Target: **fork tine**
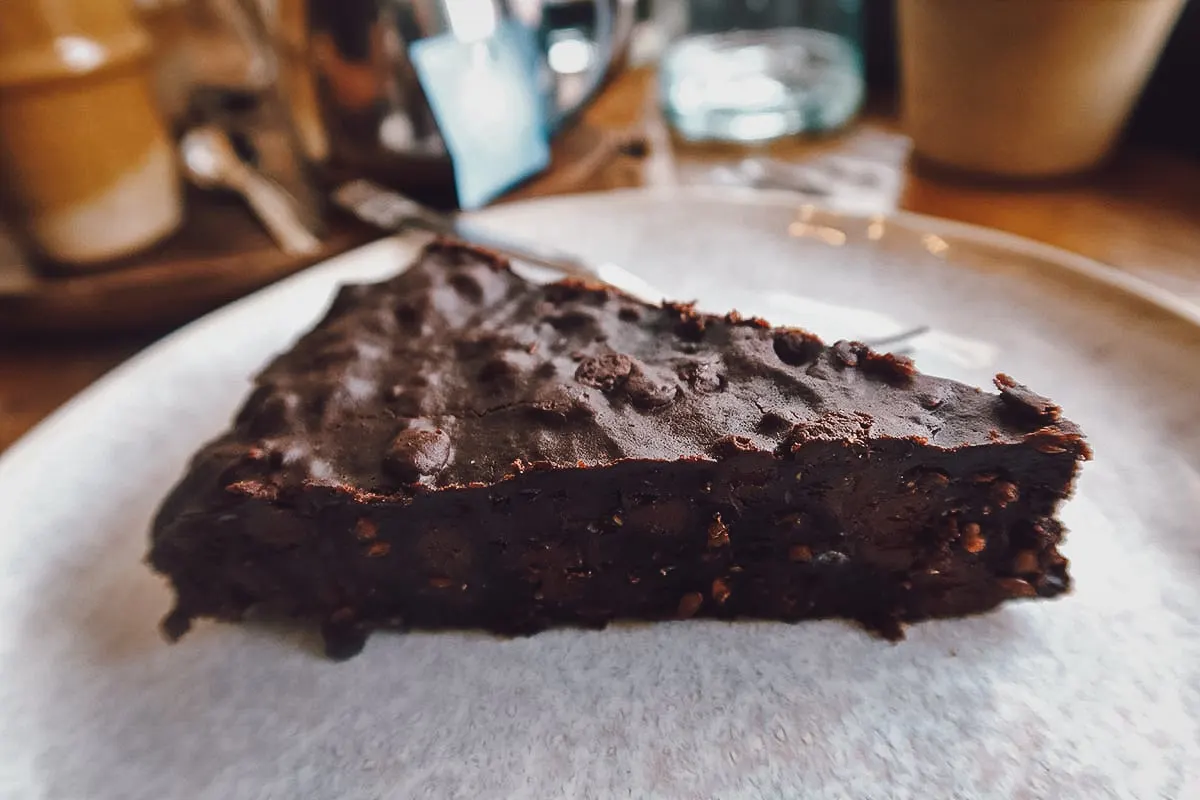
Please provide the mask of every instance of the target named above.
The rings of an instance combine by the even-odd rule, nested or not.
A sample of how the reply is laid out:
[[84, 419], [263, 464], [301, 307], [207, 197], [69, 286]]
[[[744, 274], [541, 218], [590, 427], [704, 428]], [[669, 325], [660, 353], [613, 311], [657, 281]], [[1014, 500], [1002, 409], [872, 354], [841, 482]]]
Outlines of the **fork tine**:
[[930, 331], [932, 329], [927, 325], [922, 325], [888, 336], [865, 340], [864, 344], [874, 348], [894, 345], [909, 341]]

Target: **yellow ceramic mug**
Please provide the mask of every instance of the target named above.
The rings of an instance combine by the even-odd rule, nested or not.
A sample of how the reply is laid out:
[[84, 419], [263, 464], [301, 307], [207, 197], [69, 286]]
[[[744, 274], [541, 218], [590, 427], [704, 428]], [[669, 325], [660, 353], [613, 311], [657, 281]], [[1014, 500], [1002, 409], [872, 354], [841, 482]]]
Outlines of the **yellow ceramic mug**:
[[181, 222], [182, 202], [173, 146], [154, 105], [150, 79], [151, 44], [133, 17], [128, 0], [4, 0], [0, 8], [0, 188], [7, 211], [31, 245], [54, 262], [81, 265], [107, 261], [136, 251], [171, 233]]

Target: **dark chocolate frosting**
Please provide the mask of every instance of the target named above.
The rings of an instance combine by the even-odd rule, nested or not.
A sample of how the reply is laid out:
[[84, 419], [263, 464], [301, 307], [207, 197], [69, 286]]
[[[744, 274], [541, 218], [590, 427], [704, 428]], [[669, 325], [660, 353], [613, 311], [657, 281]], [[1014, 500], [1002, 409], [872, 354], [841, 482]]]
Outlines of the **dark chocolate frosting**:
[[323, 322], [262, 372], [232, 431], [196, 456], [202, 473], [238, 493], [273, 492], [309, 483], [388, 495], [499, 481], [529, 465], [595, 467], [627, 459], [667, 460], [717, 457], [720, 443], [736, 436], [741, 447], [775, 452], [823, 427], [844, 436], [846, 408], [873, 438], [914, 439], [948, 450], [975, 444], [1017, 442], [1035, 434], [1082, 455], [1086, 448], [1074, 426], [1047, 411], [1046, 401], [1004, 376], [1001, 396], [916, 372], [910, 361], [843, 340], [828, 347], [806, 330], [772, 328], [763, 320], [701, 314], [685, 303], [651, 307], [608, 287], [570, 281], [538, 287], [519, 277], [494, 255], [453, 243], [437, 242], [409, 269], [382, 284], [343, 286]]

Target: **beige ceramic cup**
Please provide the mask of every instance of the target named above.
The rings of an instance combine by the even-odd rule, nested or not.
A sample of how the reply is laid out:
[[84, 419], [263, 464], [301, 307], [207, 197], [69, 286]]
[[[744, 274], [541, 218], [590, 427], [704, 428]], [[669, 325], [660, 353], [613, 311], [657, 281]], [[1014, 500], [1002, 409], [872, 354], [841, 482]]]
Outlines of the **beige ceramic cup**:
[[177, 228], [182, 218], [182, 201], [174, 148], [155, 107], [151, 86], [151, 49], [148, 37], [137, 25], [128, 0], [4, 0], [0, 16], [0, 191], [11, 220], [31, 245], [51, 261], [69, 265], [87, 265], [122, 257], [154, 243]]
[[969, 172], [1024, 178], [1048, 177], [1085, 171], [1097, 165], [1111, 151], [1153, 67], [1185, 0], [899, 0], [898, 13], [902, 74], [902, 114], [916, 154], [929, 162]]

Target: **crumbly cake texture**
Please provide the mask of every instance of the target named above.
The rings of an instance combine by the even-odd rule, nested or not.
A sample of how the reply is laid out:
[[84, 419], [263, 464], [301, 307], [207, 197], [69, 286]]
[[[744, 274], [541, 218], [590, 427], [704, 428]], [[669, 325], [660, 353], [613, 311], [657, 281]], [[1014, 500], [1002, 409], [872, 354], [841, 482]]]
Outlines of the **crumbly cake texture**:
[[1053, 515], [1090, 451], [1080, 432], [1051, 401], [1000, 374], [996, 394], [922, 374], [906, 359], [843, 340], [828, 346], [811, 333], [738, 316], [701, 315], [689, 304], [646, 305], [611, 288], [572, 280], [540, 287], [518, 277], [493, 253], [438, 240], [406, 271], [381, 284], [344, 286], [323, 321], [264, 370], [230, 430], [199, 451], [155, 519], [149, 563], [172, 582], [177, 600], [163, 628], [175, 640], [200, 616], [235, 621], [253, 607], [321, 623], [330, 656], [354, 655], [375, 628], [481, 628], [505, 634], [530, 634], [558, 624], [600, 627], [615, 619], [846, 617], [895, 638], [906, 621], [982, 612], [1009, 598], [1054, 596], [1069, 590], [1067, 562], [1057, 549], [1064, 531]]

